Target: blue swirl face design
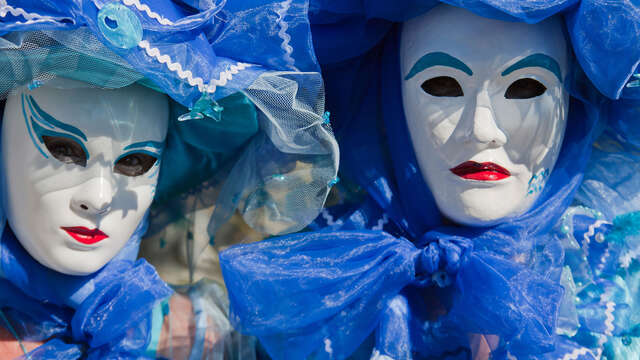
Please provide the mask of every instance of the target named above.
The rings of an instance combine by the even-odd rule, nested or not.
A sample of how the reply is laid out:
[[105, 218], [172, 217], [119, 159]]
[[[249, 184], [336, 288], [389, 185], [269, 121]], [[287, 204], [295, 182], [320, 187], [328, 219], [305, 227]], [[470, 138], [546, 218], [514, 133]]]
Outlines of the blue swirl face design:
[[[41, 108], [31, 95], [22, 94], [22, 111], [31, 139], [38, 150], [45, 158], [49, 158], [49, 154], [59, 161], [85, 167], [91, 155], [85, 145], [87, 137], [80, 129], [56, 119]], [[140, 176], [148, 172], [154, 167], [154, 171], [148, 177], [153, 178], [159, 170], [159, 163], [164, 143], [157, 141], [142, 141], [123, 147], [124, 152], [114, 161], [114, 171], [129, 176]], [[28, 106], [28, 111], [25, 106], [25, 102]]]
[[550, 170], [546, 168], [543, 168], [533, 175], [529, 181], [528, 186], [527, 195], [531, 195], [536, 194], [542, 191], [550, 175]]
[[112, 90], [89, 88], [85, 84], [70, 80], [56, 79], [50, 83], [10, 96], [5, 107], [2, 135], [2, 159], [5, 178], [4, 190], [8, 221], [24, 248], [40, 263], [59, 272], [71, 275], [87, 275], [99, 269], [116, 255], [133, 234], [153, 200], [168, 123], [168, 101], [166, 96], [138, 85]]

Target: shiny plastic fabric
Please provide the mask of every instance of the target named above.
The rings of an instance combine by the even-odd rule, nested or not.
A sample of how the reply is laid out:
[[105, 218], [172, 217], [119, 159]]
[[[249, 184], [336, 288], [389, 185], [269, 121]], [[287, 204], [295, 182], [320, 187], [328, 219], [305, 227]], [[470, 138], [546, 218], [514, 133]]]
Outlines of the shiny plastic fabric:
[[[152, 341], [152, 308], [172, 293], [147, 262], [136, 259], [140, 237], [148, 230], [155, 233], [193, 211], [216, 205], [208, 230], [212, 242], [218, 228], [237, 208], [252, 227], [267, 233], [283, 233], [302, 228], [312, 221], [322, 206], [337, 171], [337, 145], [324, 115], [323, 85], [310, 43], [310, 32], [306, 1], [156, 1], [148, 4], [133, 0], [123, 2], [71, 0], [58, 2], [10, 1], [0, 4], [0, 99], [18, 87], [35, 88], [58, 77], [75, 79], [99, 88], [120, 88], [136, 82], [170, 95], [172, 112], [155, 204], [123, 251], [100, 271], [85, 277], [62, 276], [38, 265], [20, 246], [7, 226], [0, 246], [2, 250], [0, 307], [21, 338], [49, 341], [29, 355], [33, 358], [136, 358], [142, 356]], [[213, 185], [224, 187], [220, 193], [210, 191]]]
[[[3, 226], [3, 234], [0, 243], [0, 266], [3, 276], [0, 280], [2, 310], [9, 319], [19, 338], [48, 342], [33, 351], [32, 358], [71, 359], [86, 356], [90, 359], [101, 359], [108, 355], [117, 358], [137, 358], [148, 346], [149, 312], [154, 305], [171, 294], [171, 290], [157, 275], [154, 269], [144, 260], [135, 261], [141, 234], [146, 230], [144, 226], [139, 227], [127, 246], [110, 262], [96, 273], [85, 276], [71, 276], [58, 273], [39, 264], [22, 247], [8, 226]], [[131, 309], [141, 309], [132, 313]]]
[[483, 342], [492, 359], [519, 359], [542, 358], [559, 350], [582, 351], [555, 336], [567, 289], [563, 285], [564, 250], [552, 229], [572, 202], [580, 186], [600, 121], [631, 127], [637, 119], [610, 117], [624, 109], [624, 102], [612, 99], [635, 97], [632, 76], [640, 60], [638, 34], [640, 12], [634, 4], [597, 1], [548, 1], [528, 2], [504, 1], [445, 1], [486, 17], [533, 23], [558, 13], [563, 15], [577, 61], [567, 87], [572, 97], [565, 137], [560, 156], [540, 198], [527, 213], [487, 229], [445, 225], [417, 165], [404, 118], [398, 73], [398, 23], [438, 5], [438, 1], [348, 1], [339, 3], [315, 0], [310, 7], [314, 43], [327, 85], [327, 99], [341, 150], [341, 174], [368, 191], [367, 199], [353, 210], [325, 211], [314, 226], [318, 232], [294, 235], [229, 249], [222, 254], [221, 263], [231, 298], [232, 318], [240, 329], [257, 336], [275, 359], [334, 358], [408, 359], [412, 358], [469, 359], [474, 343]]

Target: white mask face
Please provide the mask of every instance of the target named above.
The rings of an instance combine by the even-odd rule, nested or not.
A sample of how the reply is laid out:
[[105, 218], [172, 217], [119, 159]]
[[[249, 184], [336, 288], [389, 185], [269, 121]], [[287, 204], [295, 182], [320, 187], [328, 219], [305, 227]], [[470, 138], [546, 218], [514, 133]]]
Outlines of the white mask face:
[[113, 258], [125, 245], [142, 219], [153, 199], [160, 166], [160, 159], [168, 125], [168, 97], [138, 85], [112, 90], [89, 88], [86, 84], [64, 79], [55, 79], [55, 85], [45, 85], [32, 91], [25, 89], [8, 97], [2, 125], [2, 152], [5, 207], [9, 224], [20, 242], [30, 255], [44, 266], [68, 275], [86, 275], [97, 271]]
[[441, 5], [424, 15], [406, 22], [403, 27], [400, 52], [403, 103], [412, 142], [420, 168], [442, 213], [457, 223], [475, 226], [491, 225], [528, 210], [541, 192], [557, 159], [564, 134], [568, 105], [568, 93], [564, 90], [562, 80], [567, 73], [568, 55], [561, 20], [556, 17], [535, 25], [505, 22], [483, 18], [465, 10], [446, 5]]

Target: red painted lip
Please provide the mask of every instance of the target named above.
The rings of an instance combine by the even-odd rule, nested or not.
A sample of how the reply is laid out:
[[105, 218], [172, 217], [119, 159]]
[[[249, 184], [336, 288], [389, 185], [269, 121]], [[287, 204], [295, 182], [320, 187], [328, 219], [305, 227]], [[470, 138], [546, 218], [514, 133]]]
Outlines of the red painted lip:
[[89, 229], [85, 227], [60, 227], [64, 230], [74, 239], [79, 242], [83, 244], [90, 245], [97, 243], [109, 237], [98, 229]]
[[490, 162], [479, 163], [474, 161], [467, 161], [460, 164], [449, 170], [456, 175], [466, 179], [485, 181], [497, 181], [511, 176], [510, 172], [506, 169], [494, 163]]

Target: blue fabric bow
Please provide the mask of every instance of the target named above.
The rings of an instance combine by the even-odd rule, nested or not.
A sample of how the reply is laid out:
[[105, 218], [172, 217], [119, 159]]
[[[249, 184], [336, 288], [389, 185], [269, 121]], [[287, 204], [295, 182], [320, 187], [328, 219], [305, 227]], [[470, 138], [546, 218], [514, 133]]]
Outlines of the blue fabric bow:
[[[231, 291], [232, 314], [242, 314], [239, 325], [242, 330], [258, 336], [269, 352], [275, 359], [301, 359], [313, 354], [315, 358], [345, 358], [359, 346], [376, 326], [388, 302], [409, 285], [430, 286], [435, 275], [441, 276], [440, 270], [453, 278], [455, 299], [448, 316], [470, 331], [497, 335], [506, 341], [513, 340], [512, 349], [516, 354], [519, 341], [530, 348], [532, 341], [539, 352], [548, 351], [553, 343], [553, 330], [557, 306], [563, 292], [561, 286], [515, 262], [506, 260], [486, 251], [473, 251], [471, 240], [461, 237], [450, 237], [438, 232], [427, 233], [425, 247], [417, 247], [406, 239], [375, 231], [332, 231], [328, 232], [300, 234], [264, 241], [255, 245], [235, 247], [224, 252], [221, 259], [226, 284], [242, 284]], [[262, 300], [255, 301], [258, 293]], [[468, 318], [470, 311], [476, 316]], [[397, 333], [388, 336], [397, 338]]]
[[[12, 326], [20, 337], [32, 340], [49, 340], [33, 351], [33, 358], [62, 359], [75, 359], [85, 356], [89, 359], [118, 358], [140, 358], [148, 346], [150, 329], [150, 313], [156, 302], [171, 295], [172, 291], [158, 276], [153, 267], [143, 260], [134, 261], [122, 256], [113, 260], [96, 273], [86, 276], [71, 276], [58, 273], [36, 262], [22, 247], [9, 227], [6, 226], [0, 244], [0, 265], [5, 277], [0, 279], [0, 308], [7, 316]], [[130, 241], [136, 249], [140, 238], [139, 230]], [[121, 254], [129, 252], [128, 246]]]

